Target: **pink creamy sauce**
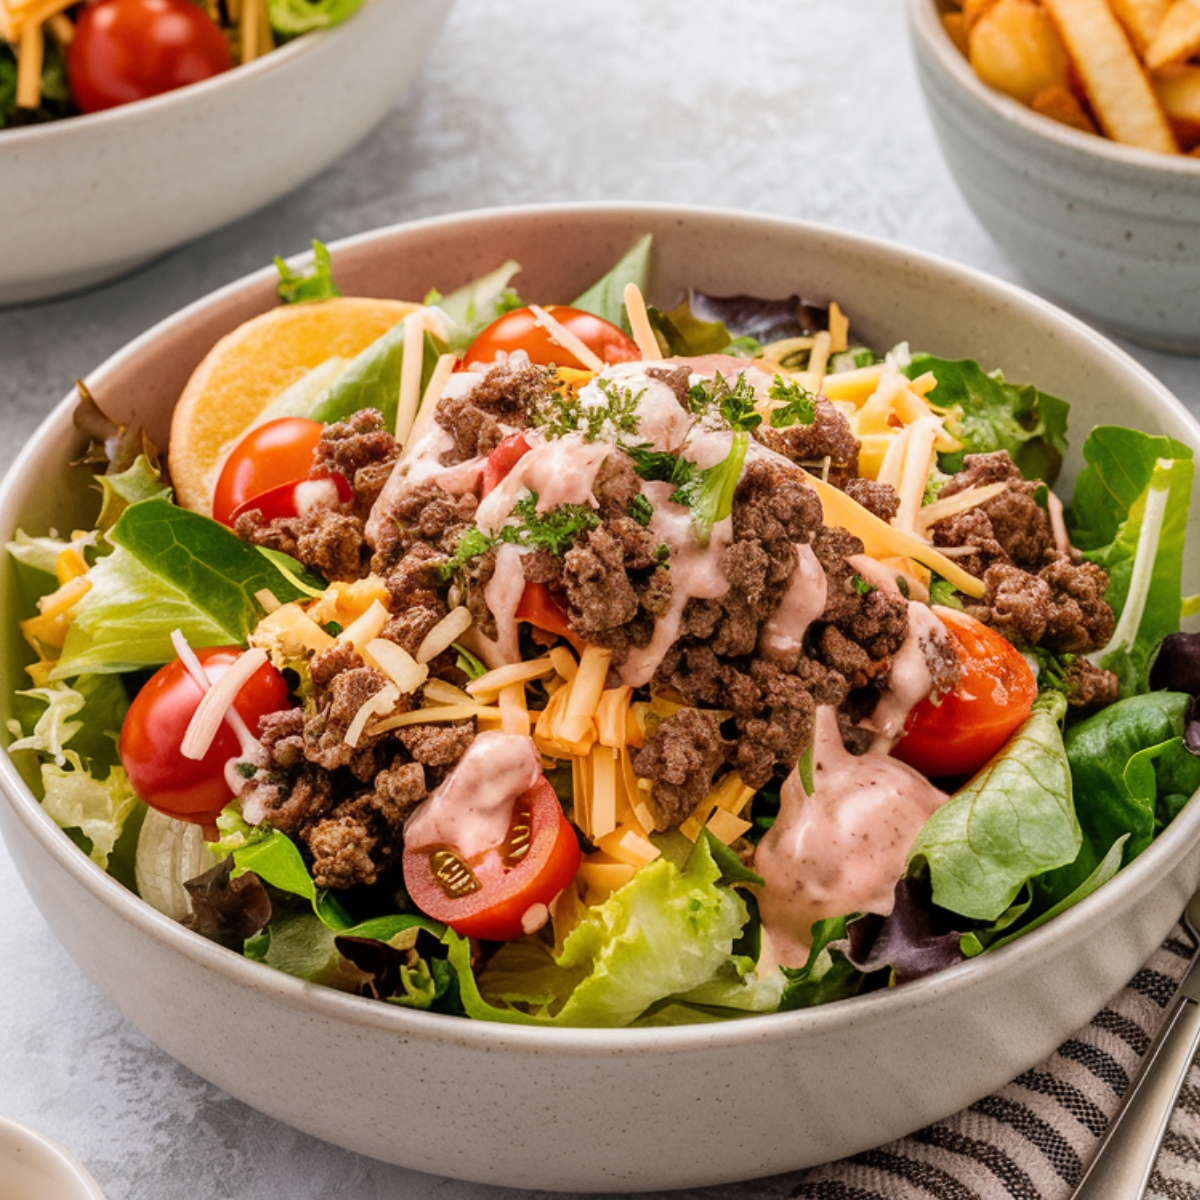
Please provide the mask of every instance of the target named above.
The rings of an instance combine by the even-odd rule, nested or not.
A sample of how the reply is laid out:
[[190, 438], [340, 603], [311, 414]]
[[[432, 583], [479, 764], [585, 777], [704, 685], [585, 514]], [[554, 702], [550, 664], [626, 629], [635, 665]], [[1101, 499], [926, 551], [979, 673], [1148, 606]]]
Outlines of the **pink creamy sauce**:
[[535, 785], [541, 777], [541, 759], [530, 737], [496, 731], [480, 732], [445, 780], [422, 801], [408, 818], [404, 827], [405, 846], [412, 850], [449, 846], [467, 861], [503, 844], [508, 833], [516, 800]]
[[895, 885], [903, 875], [910, 847], [926, 821], [948, 797], [914, 769], [886, 755], [872, 753], [857, 758], [844, 749], [834, 708], [823, 706], [818, 709], [814, 745], [814, 795], [807, 796], [797, 771], [791, 772], [782, 788], [780, 814], [757, 848], [754, 868], [766, 881], [758, 893], [760, 915], [776, 959], [784, 966], [803, 967], [809, 950], [813, 922], [858, 911], [889, 915], [893, 906]]
[[515, 544], [507, 543], [497, 547], [494, 573], [484, 588], [484, 598], [496, 621], [497, 637], [493, 642], [476, 627], [473, 631], [485, 662], [491, 667], [519, 662], [521, 658], [516, 614], [526, 583], [522, 563], [523, 551]]
[[690, 512], [685, 507], [668, 502], [675, 486], [658, 480], [643, 484], [643, 491], [654, 508], [648, 529], [670, 549], [671, 598], [667, 611], [657, 618], [650, 642], [644, 647], [633, 647], [619, 671], [621, 683], [636, 687], [649, 682], [662, 659], [678, 637], [684, 607], [690, 598], [716, 599], [726, 594], [730, 585], [721, 569], [721, 556], [732, 541], [732, 518], [714, 523], [707, 547], [701, 547], [693, 534]]
[[[666, 364], [647, 362], [615, 364], [604, 373], [620, 387], [629, 389], [637, 398], [636, 409], [639, 441], [650, 442], [656, 450], [675, 452], [681, 446], [695, 418], [681, 406], [673, 390], [663, 382], [646, 374], [648, 369], [661, 368]], [[607, 405], [608, 401], [594, 384], [590, 384], [581, 390], [580, 399], [586, 404], [593, 402]]]
[[826, 605], [828, 583], [826, 575], [810, 545], [796, 543], [797, 567], [776, 611], [765, 622], [759, 636], [758, 648], [763, 657], [795, 667], [805, 634], [812, 621], [820, 617]]

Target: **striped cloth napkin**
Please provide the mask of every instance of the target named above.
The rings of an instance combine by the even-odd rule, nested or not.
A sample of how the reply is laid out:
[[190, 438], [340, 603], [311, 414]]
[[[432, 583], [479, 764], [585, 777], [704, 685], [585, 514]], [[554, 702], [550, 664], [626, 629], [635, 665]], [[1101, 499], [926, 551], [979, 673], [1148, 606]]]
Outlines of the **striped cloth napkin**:
[[[954, 1116], [880, 1148], [800, 1173], [789, 1200], [1042, 1200], [1067, 1200], [1080, 1180], [1145, 1053], [1193, 953], [1190, 935], [1179, 925], [1117, 998], [1055, 1053], [1004, 1088]], [[1200, 1066], [1192, 1065], [1146, 1194], [1153, 1200], [1200, 1200]]]

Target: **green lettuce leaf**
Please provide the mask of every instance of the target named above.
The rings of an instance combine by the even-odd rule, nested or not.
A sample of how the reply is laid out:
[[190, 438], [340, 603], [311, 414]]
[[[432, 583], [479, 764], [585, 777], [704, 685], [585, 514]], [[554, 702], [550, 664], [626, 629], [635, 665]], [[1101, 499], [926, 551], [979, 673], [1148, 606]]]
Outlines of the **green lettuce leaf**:
[[1038, 882], [1038, 891], [1055, 900], [1080, 886], [1109, 853], [1112, 846], [1123, 838], [1123, 864], [1127, 864], [1149, 845], [1160, 825], [1160, 801], [1185, 789], [1188, 796], [1200, 786], [1200, 761], [1183, 749], [1181, 734], [1189, 697], [1181, 693], [1155, 692], [1120, 700], [1072, 727], [1064, 738], [1073, 782], [1076, 809], [1083, 835], [1082, 849], [1076, 861]]
[[816, 921], [811, 928], [812, 940], [808, 957], [803, 968], [780, 968], [786, 982], [780, 1003], [780, 1011], [787, 1011], [813, 1006], [854, 995], [858, 992], [864, 977], [833, 944], [846, 938], [847, 916]]
[[93, 776], [76, 751], [68, 749], [64, 751], [65, 764], [44, 763], [41, 768], [44, 793], [42, 807], [61, 828], [80, 831], [90, 844], [89, 856], [102, 868], [106, 868], [126, 822], [142, 805], [130, 786], [126, 772], [119, 766], [112, 767], [103, 779]]
[[109, 530], [128, 507], [141, 501], [156, 498], [171, 499], [173, 490], [163, 477], [161, 469], [144, 454], [139, 454], [130, 467], [121, 472], [99, 476], [98, 480], [103, 496], [102, 505], [96, 527], [103, 532]]
[[1099, 665], [1115, 672], [1120, 680], [1122, 697], [1147, 691], [1149, 672], [1163, 636], [1178, 630], [1181, 616], [1182, 569], [1193, 476], [1192, 451], [1177, 440], [1106, 425], [1092, 430], [1082, 449], [1087, 465], [1080, 474], [1066, 519], [1073, 543], [1109, 574], [1108, 600], [1119, 620], [1109, 644], [1090, 657]]
[[935, 905], [981, 921], [994, 921], [1007, 910], [1027, 881], [1076, 860], [1083, 839], [1072, 801], [1072, 776], [1058, 725], [1066, 712], [1066, 699], [1057, 692], [1046, 692], [1038, 698], [1028, 719], [999, 754], [931, 816], [910, 851], [909, 873], [928, 865]]
[[450, 319], [451, 331], [446, 341], [446, 348], [458, 355], [466, 350], [482, 330], [505, 313], [521, 306], [521, 301], [516, 292], [508, 286], [511, 280], [520, 270], [520, 264], [513, 260], [508, 260], [493, 271], [446, 296], [431, 292], [425, 299], [426, 304], [435, 305]]
[[[405, 323], [401, 320], [358, 354], [338, 375], [322, 398], [317, 402], [311, 414], [312, 418], [327, 424], [344, 420], [363, 408], [374, 408], [382, 414], [385, 426], [390, 431], [395, 432], [401, 375], [405, 351]], [[423, 361], [421, 377], [422, 394], [432, 374], [440, 354], [431, 337], [425, 333], [422, 342]]]
[[362, 6], [363, 0], [268, 0], [268, 14], [271, 28], [282, 37], [289, 38], [338, 24], [350, 17]]
[[268, 588], [282, 603], [302, 597], [306, 592], [293, 583], [292, 576], [305, 577], [298, 563], [289, 574], [282, 573], [269, 556], [245, 543], [218, 522], [180, 508], [163, 499], [149, 499], [127, 508], [108, 535], [115, 550], [97, 561], [89, 573], [92, 587], [77, 604], [60, 660], [50, 675], [55, 681], [91, 672], [121, 672], [159, 665], [176, 657], [169, 634], [179, 628], [194, 647], [243, 644], [263, 614], [254, 594]]
[[469, 953], [461, 939], [448, 935], [450, 959], [459, 971], [462, 999], [469, 1015], [480, 1019], [521, 1023], [549, 1023], [568, 1026], [626, 1026], [653, 1004], [669, 997], [680, 997], [724, 976], [732, 946], [747, 918], [746, 906], [734, 891], [719, 885], [720, 873], [705, 839], [700, 840], [683, 870], [664, 856], [644, 867], [602, 904], [591, 907], [565, 939], [560, 954], [533, 937], [505, 944], [490, 962], [477, 983], [470, 977]]
[[640, 238], [609, 272], [572, 302], [572, 306], [594, 314], [630, 332], [630, 326], [624, 302], [624, 289], [628, 283], [635, 283], [644, 295], [646, 291], [652, 236], [648, 234]]
[[[293, 271], [281, 257], [274, 258], [279, 277], [277, 291], [282, 302], [288, 304], [309, 300], [339, 297], [343, 294], [334, 282], [331, 259], [327, 247], [317, 239], [312, 242], [313, 260], [311, 267], [306, 271]], [[299, 3], [305, 9], [313, 7], [308, 0], [298, 0], [283, 6], [289, 9], [295, 8]], [[355, 0], [353, 7], [357, 8], [362, 0]]]
[[51, 759], [61, 768], [66, 762], [66, 743], [93, 769], [115, 766], [119, 761], [116, 744], [129, 703], [128, 696], [120, 679], [114, 675], [84, 675], [70, 685], [62, 682], [18, 692], [17, 717], [9, 721], [9, 729], [16, 738], [9, 746], [9, 753], [28, 750]]
[[972, 360], [949, 361], [926, 354], [914, 355], [903, 371], [911, 379], [932, 370], [939, 383], [926, 397], [936, 406], [959, 411], [947, 422], [949, 430], [965, 444], [962, 451], [940, 456], [942, 469], [951, 473], [960, 469], [964, 455], [1006, 449], [1025, 477], [1053, 484], [1066, 451], [1067, 403], [1032, 387], [1008, 384], [999, 373], [987, 374]]

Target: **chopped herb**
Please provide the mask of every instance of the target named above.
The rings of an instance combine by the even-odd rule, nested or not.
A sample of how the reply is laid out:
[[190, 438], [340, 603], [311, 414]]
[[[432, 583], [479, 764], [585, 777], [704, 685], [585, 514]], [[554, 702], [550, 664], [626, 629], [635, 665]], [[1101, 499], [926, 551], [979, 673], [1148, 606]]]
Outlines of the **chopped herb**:
[[465, 566], [467, 562], [488, 552], [498, 540], [490, 537], [477, 528], [472, 528], [461, 536], [455, 546], [454, 553], [451, 558], [439, 566], [439, 574], [443, 580], [447, 580], [458, 570]]
[[585, 403], [575, 392], [557, 393], [531, 413], [532, 422], [549, 438], [560, 438], [571, 433], [581, 433], [584, 442], [591, 443], [602, 437], [636, 433], [638, 425], [637, 406], [644, 392], [633, 393], [631, 389], [621, 387], [608, 379], [596, 379], [595, 384], [605, 403]]
[[253, 762], [240, 762], [235, 765], [235, 769], [240, 776], [245, 779], [251, 779], [257, 774], [258, 768]]
[[906, 600], [910, 598], [910, 585], [907, 577], [901, 574], [897, 574], [896, 579], [897, 587], [900, 593]]
[[452, 643], [453, 648], [457, 651], [458, 656], [456, 662], [456, 666], [473, 680], [481, 677], [486, 674], [488, 669], [484, 663], [458, 643]]
[[687, 482], [698, 469], [690, 461], [670, 452], [655, 450], [651, 443], [642, 443], [632, 446], [621, 444], [620, 448], [632, 459], [635, 472], [643, 480], [669, 482], [679, 486]]
[[812, 425], [815, 418], [816, 395], [795, 381], [788, 381], [777, 374], [767, 393], [771, 399], [782, 403], [782, 407], [772, 411], [770, 415], [770, 425], [776, 429], [798, 424]]
[[644, 527], [648, 526], [653, 516], [653, 507], [649, 500], [643, 494], [635, 496], [628, 509], [629, 515]]
[[929, 588], [931, 605], [939, 605], [962, 611], [963, 606], [955, 588], [947, 580], [934, 576]]
[[335, 637], [343, 632], [343, 627], [337, 621], [330, 621], [323, 626], [324, 631]]
[[702, 546], [708, 545], [713, 525], [730, 514], [735, 490], [739, 481], [749, 442], [749, 434], [743, 430], [733, 434], [730, 452], [726, 459], [708, 468], [699, 470], [671, 496], [672, 501], [690, 508], [695, 535]]
[[499, 540], [545, 550], [559, 557], [579, 534], [599, 525], [599, 517], [589, 505], [571, 504], [559, 505], [542, 514], [537, 513], [538, 498], [536, 493], [529, 493], [514, 505], [513, 514], [521, 520], [519, 525], [505, 525], [499, 532]]
[[744, 373], [740, 373], [732, 385], [720, 374], [715, 375], [712, 381], [700, 381], [690, 387], [687, 393], [688, 408], [697, 415], [719, 415], [720, 419], [733, 430], [753, 430], [761, 423], [762, 417], [754, 411], [755, 393]]
[[853, 577], [852, 582], [854, 588], [857, 593], [864, 596], [869, 594], [877, 590], [876, 586], [868, 581], [860, 574], [856, 573]]
[[668, 544], [663, 543], [659, 543], [656, 548], [653, 555], [653, 561], [660, 566], [665, 566], [669, 564], [671, 550]]
[[277, 290], [281, 300], [286, 304], [309, 300], [337, 297], [342, 295], [333, 280], [331, 259], [327, 248], [323, 243], [313, 240], [313, 263], [309, 271], [295, 272], [279, 257], [274, 258], [279, 275]]
[[1033, 493], [1033, 500], [1037, 505], [1045, 510], [1049, 509], [1049, 487], [1044, 481], [1038, 484]]

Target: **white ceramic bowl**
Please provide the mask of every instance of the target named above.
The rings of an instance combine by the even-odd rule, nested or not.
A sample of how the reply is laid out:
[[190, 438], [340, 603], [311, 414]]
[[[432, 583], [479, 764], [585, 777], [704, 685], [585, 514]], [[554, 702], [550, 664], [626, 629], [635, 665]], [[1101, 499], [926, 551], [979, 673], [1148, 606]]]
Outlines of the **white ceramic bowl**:
[[948, 0], [908, 0], [908, 12], [919, 77], [945, 158], [963, 194], [978, 217], [1029, 284], [1110, 329], [1146, 344], [1183, 352], [1200, 353], [1200, 158], [1156, 154], [1119, 144], [1060, 125], [982, 83], [946, 33], [940, 19]]
[[[0, 825], [34, 901], [81, 968], [149, 1037], [196, 1072], [258, 1109], [347, 1148], [425, 1171], [512, 1186], [616, 1192], [709, 1184], [771, 1174], [862, 1150], [962, 1108], [1041, 1059], [1115, 995], [1168, 931], [1200, 877], [1200, 805], [1193, 802], [1150, 849], [1100, 892], [1040, 930], [996, 953], [909, 986], [810, 1010], [714, 1025], [624, 1031], [548, 1029], [493, 1025], [409, 1011], [316, 987], [232, 954], [174, 924], [105, 876], [48, 820], [7, 758], [0, 756]], [[837, 298], [867, 342], [886, 348], [900, 339], [948, 357], [971, 356], [1073, 401], [1077, 444], [1091, 421], [1131, 423], [1200, 446], [1200, 427], [1148, 373], [1091, 329], [1035, 297], [961, 267], [851, 235], [799, 223], [717, 211], [659, 207], [596, 206], [492, 211], [393, 227], [334, 245], [335, 273], [346, 293], [418, 297], [434, 284], [445, 292], [512, 256], [525, 265], [518, 282], [527, 299], [568, 300], [599, 275], [644, 231], [656, 235], [650, 300], [672, 306], [688, 283], [711, 292]], [[219, 336], [273, 303], [273, 270], [264, 270], [200, 301], [141, 337], [87, 377], [88, 386], [116, 415], [140, 419], [162, 440], [173, 401], [194, 364]], [[51, 488], [79, 447], [68, 398], [42, 427], [0, 488], [0, 540], [15, 529], [71, 528], [86, 482]], [[0, 719], [19, 680], [13, 577], [7, 565], [0, 577], [0, 622], [10, 641], [0, 672]], [[1200, 560], [1192, 556], [1187, 588], [1200, 591]], [[189, 996], [188, 1020], [179, 1020], [179, 996]], [[1200, 516], [1193, 514], [1190, 536], [1200, 538]]]
[[330, 164], [373, 128], [414, 78], [450, 9], [450, 0], [368, 0], [357, 14], [333, 29], [305, 36], [251, 63], [197, 84], [118, 108], [36, 126], [0, 131], [0, 170], [6, 215], [0, 225], [0, 306], [49, 297], [112, 278], [180, 244], [237, 219], [282, 196]]
[[78, 1160], [62, 1146], [27, 1126], [0, 1117], [0, 1195], [6, 1200], [104, 1200], [104, 1196], [94, 1179]]

